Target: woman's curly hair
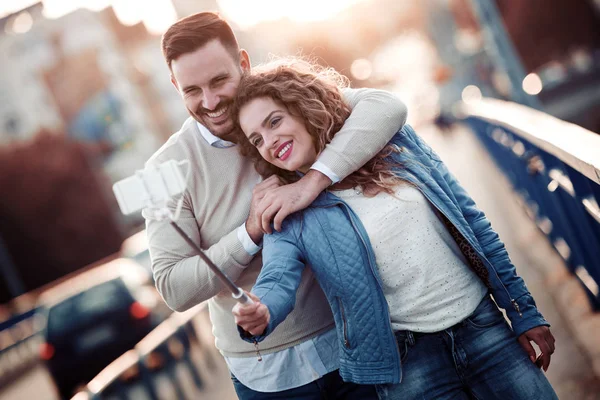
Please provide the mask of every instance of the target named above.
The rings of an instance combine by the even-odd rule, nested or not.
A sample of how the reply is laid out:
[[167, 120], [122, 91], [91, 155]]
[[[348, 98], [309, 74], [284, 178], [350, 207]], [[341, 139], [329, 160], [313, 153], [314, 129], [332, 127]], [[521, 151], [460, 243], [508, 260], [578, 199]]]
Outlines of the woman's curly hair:
[[[255, 68], [251, 73], [244, 75], [240, 83], [233, 110], [237, 124], [237, 140], [242, 155], [253, 159], [257, 171], [265, 178], [273, 174], [280, 175], [287, 183], [297, 181], [300, 177], [296, 173], [278, 168], [264, 160], [254, 145], [252, 145], [239, 126], [239, 112], [242, 107], [257, 98], [266, 97], [285, 107], [291, 114], [300, 118], [304, 123], [312, 139], [318, 155], [342, 127], [351, 112], [342, 95], [341, 88], [348, 87], [348, 79], [331, 68], [326, 68], [299, 59], [276, 60]], [[400, 166], [388, 158], [391, 153], [398, 151], [396, 146], [388, 145], [361, 168], [333, 187], [337, 189], [360, 187], [365, 195], [373, 196], [382, 191], [392, 194], [395, 188], [401, 181], [393, 172], [393, 168]]]

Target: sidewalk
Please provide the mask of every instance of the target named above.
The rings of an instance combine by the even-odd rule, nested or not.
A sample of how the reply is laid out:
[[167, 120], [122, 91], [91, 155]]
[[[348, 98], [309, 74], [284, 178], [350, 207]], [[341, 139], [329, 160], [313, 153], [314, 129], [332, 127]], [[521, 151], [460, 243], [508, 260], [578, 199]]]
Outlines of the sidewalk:
[[[525, 281], [543, 315], [550, 323], [552, 332], [556, 339], [556, 348], [547, 376], [561, 399], [576, 400], [589, 400], [600, 399], [600, 381], [594, 374], [590, 358], [590, 347], [600, 350], [600, 346], [589, 346], [586, 353], [580, 344], [582, 337], [587, 345], [600, 341], [600, 319], [597, 314], [593, 319], [581, 317], [589, 308], [576, 281], [568, 274], [562, 260], [520, 206], [508, 182], [497, 168], [477, 139], [467, 128], [459, 127], [448, 133], [442, 133], [434, 127], [424, 126], [416, 130], [435, 150], [488, 217], [505, 244], [519, 274]], [[577, 324], [577, 332], [573, 331], [574, 321], [593, 321], [595, 325]], [[580, 341], [574, 339], [575, 332]]]

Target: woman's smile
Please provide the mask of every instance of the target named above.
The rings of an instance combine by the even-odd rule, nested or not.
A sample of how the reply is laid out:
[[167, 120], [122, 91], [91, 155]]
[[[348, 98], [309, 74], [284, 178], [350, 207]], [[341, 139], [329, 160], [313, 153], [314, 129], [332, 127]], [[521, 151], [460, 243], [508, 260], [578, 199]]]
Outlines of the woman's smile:
[[279, 158], [282, 161], [284, 161], [291, 156], [293, 148], [293, 141], [289, 141], [284, 143], [277, 149], [275, 158]]

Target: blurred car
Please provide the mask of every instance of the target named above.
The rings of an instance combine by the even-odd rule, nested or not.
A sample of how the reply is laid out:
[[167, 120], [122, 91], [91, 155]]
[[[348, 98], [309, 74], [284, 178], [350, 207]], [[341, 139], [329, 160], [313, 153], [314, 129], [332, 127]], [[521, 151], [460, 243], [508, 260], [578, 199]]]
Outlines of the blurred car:
[[150, 276], [145, 269], [130, 259], [118, 259], [80, 274], [57, 285], [40, 296], [40, 314], [39, 318], [44, 325], [42, 331], [44, 342], [40, 348], [40, 356], [45, 362], [57, 386], [62, 398], [70, 398], [76, 389], [85, 384], [112, 361], [131, 348], [168, 316], [170, 312], [151, 284]]

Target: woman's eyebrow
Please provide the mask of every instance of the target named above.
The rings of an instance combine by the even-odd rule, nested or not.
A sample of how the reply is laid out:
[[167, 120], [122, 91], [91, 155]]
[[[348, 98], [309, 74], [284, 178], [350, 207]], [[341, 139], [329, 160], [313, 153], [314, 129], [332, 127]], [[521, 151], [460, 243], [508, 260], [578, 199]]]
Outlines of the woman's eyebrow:
[[265, 127], [268, 121], [274, 113], [281, 111], [278, 109], [275, 110], [271, 111], [262, 122], [261, 125], [263, 127]]

